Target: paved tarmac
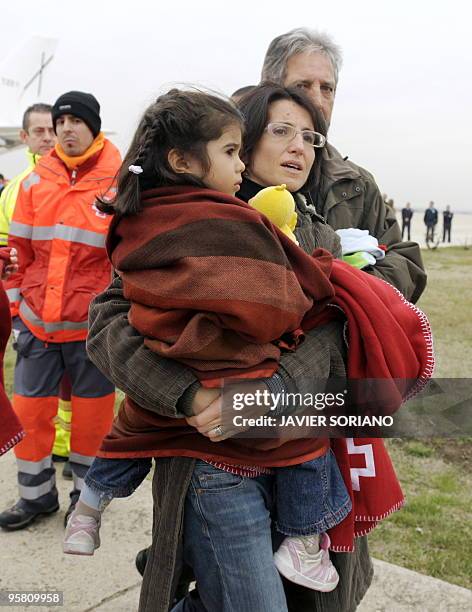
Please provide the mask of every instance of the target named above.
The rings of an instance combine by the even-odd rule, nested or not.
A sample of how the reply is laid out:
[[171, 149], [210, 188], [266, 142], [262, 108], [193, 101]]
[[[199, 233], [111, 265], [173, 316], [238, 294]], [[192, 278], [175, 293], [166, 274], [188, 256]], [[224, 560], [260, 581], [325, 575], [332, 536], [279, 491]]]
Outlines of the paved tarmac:
[[[13, 590], [64, 591], [64, 607], [13, 607], [15, 611], [38, 610], [73, 612], [134, 612], [137, 608], [141, 580], [133, 565], [136, 552], [150, 542], [152, 513], [151, 500], [151, 480], [146, 480], [131, 498], [113, 501], [105, 513], [101, 532], [102, 544], [93, 557], [82, 557], [63, 555], [61, 547], [64, 511], [67, 507], [70, 483], [61, 479], [59, 466], [58, 480], [61, 508], [55, 515], [42, 519], [25, 530], [14, 532], [0, 531], [0, 590]], [[375, 561], [375, 576], [373, 585], [359, 608], [359, 612], [407, 612], [419, 610], [423, 612], [472, 612], [472, 591], [380, 561]], [[17, 500], [15, 460], [11, 452], [0, 458], [0, 506], [2, 510]]]

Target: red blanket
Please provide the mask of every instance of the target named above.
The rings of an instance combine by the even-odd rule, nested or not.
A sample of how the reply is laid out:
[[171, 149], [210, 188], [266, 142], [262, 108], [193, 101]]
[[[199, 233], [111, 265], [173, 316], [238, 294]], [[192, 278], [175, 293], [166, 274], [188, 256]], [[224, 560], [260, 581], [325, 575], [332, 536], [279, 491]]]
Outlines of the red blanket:
[[[399, 291], [387, 282], [354, 268], [343, 262], [334, 259], [330, 279], [336, 291], [330, 305], [335, 306], [343, 312], [347, 320], [347, 334], [348, 346], [347, 371], [348, 379], [373, 381], [371, 385], [358, 385], [349, 399], [351, 403], [359, 408], [371, 406], [379, 414], [393, 414], [403, 402], [415, 395], [426, 383], [432, 375], [435, 363], [431, 328], [426, 315], [414, 305], [408, 302]], [[324, 318], [324, 313], [314, 314], [308, 313], [302, 323], [304, 329], [311, 329]]]
[[354, 550], [355, 538], [367, 534], [374, 529], [378, 522], [403, 506], [405, 500], [391, 461], [382, 439], [378, 438], [337, 438], [331, 440], [331, 445], [352, 501], [352, 510], [342, 522], [329, 531], [331, 542], [331, 549], [337, 552], [350, 552]]
[[[4, 354], [11, 331], [11, 323], [9, 301], [4, 290], [2, 281], [0, 279], [0, 455], [5, 453], [23, 438], [25, 434], [22, 427], [13, 410], [4, 388], [3, 365]], [[4, 266], [9, 262], [10, 256], [10, 249], [4, 248], [0, 248], [0, 278], [2, 275]]]

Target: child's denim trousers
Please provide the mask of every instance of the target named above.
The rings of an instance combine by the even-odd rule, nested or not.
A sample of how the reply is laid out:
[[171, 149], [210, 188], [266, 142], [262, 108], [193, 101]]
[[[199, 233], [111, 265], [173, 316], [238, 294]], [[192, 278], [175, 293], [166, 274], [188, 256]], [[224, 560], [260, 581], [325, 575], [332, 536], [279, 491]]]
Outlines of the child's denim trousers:
[[[340, 523], [349, 513], [352, 507], [350, 498], [333, 453], [330, 449], [325, 455], [299, 465], [275, 468], [276, 529], [286, 536], [308, 535], [322, 533]], [[132, 494], [150, 472], [152, 465], [152, 458], [114, 459], [96, 457], [85, 477], [85, 484], [99, 499], [90, 505], [104, 508], [113, 497], [126, 497]]]
[[[152, 460], [150, 457], [129, 459], [125, 458], [116, 459], [96, 457], [93, 462], [84, 479], [86, 485], [99, 499], [99, 507], [103, 508], [115, 497], [126, 497], [132, 494], [136, 488], [140, 485], [149, 473], [152, 466]], [[91, 504], [94, 508], [97, 502]]]
[[280, 467], [275, 469], [276, 503], [276, 527], [278, 531], [288, 536], [297, 536], [323, 533], [341, 522], [349, 513], [352, 507], [351, 500], [333, 453], [330, 449], [325, 455], [302, 464], [288, 467]]

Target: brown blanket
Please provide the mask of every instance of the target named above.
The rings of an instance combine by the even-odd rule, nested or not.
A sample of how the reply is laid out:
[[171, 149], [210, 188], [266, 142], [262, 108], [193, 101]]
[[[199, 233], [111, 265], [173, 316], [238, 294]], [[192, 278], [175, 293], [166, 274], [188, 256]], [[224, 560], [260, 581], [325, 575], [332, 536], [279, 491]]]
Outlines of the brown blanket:
[[144, 210], [141, 214], [116, 220], [110, 229], [108, 248], [111, 259], [122, 278], [125, 295], [132, 303], [129, 315], [130, 323], [145, 337], [147, 346], [162, 356], [175, 359], [191, 367], [206, 386], [218, 386], [223, 377], [259, 378], [272, 375], [277, 368], [281, 348], [294, 348], [301, 333], [302, 320], [307, 313], [312, 317], [334, 297], [334, 290], [329, 278], [333, 257], [321, 248], [311, 256], [307, 255], [256, 210], [236, 198], [205, 189], [182, 187], [156, 189], [143, 194]]

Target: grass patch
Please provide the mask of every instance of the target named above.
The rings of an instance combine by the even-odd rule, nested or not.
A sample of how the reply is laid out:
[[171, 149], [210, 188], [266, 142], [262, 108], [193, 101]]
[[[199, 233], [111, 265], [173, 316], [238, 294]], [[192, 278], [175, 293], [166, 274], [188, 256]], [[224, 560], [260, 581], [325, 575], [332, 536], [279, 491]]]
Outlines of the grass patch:
[[434, 451], [429, 445], [427, 445], [420, 441], [416, 440], [411, 440], [404, 446], [404, 450], [406, 454], [415, 457], [429, 457], [433, 455]]
[[[472, 557], [469, 552], [472, 539], [472, 446], [470, 438], [438, 439], [388, 440], [387, 445], [407, 499], [407, 506], [379, 525], [369, 538], [372, 555], [376, 557], [467, 588], [472, 588]], [[469, 378], [471, 374], [472, 352], [472, 328], [470, 324], [469, 305], [472, 301], [472, 284], [469, 279], [472, 265], [472, 251], [457, 247], [422, 251], [428, 276], [428, 286], [418, 305], [428, 316], [433, 330], [436, 361], [435, 378]]]
[[471, 374], [470, 364], [472, 363], [472, 327], [470, 323], [469, 306], [472, 302], [472, 283], [470, 279], [470, 270], [472, 266], [472, 251], [457, 247], [422, 251], [424, 261], [428, 276], [427, 288], [417, 305], [428, 315], [433, 331], [436, 356], [436, 367], [435, 376], [439, 378], [468, 378]]
[[470, 554], [470, 543], [472, 539], [471, 509], [472, 505], [472, 478], [434, 453], [434, 443], [431, 443], [432, 454], [426, 456], [410, 455], [410, 441], [406, 444], [401, 440], [389, 440], [388, 447], [407, 498], [407, 503], [404, 508], [379, 525], [369, 538], [372, 555], [376, 557], [467, 588], [472, 588], [472, 558]]

